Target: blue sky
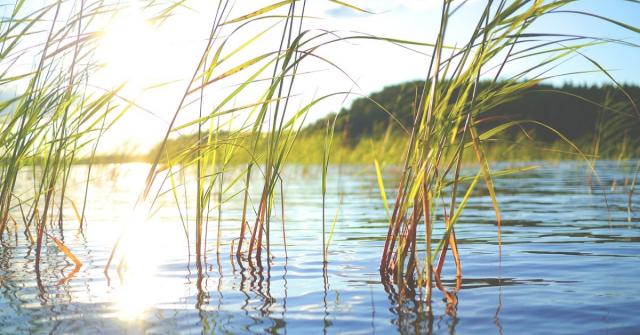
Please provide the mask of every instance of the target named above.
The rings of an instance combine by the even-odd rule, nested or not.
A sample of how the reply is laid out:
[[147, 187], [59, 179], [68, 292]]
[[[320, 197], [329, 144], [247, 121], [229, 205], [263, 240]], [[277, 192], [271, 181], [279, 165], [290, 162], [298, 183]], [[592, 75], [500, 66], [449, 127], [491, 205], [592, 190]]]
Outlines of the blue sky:
[[[440, 1], [423, 1], [413, 0], [379, 1], [360, 1], [363, 6], [381, 14], [372, 15], [355, 13], [349, 9], [336, 7], [326, 11], [327, 15], [338, 21], [349, 22], [360, 22], [359, 26], [374, 30], [378, 33], [432, 42], [437, 27]], [[539, 19], [528, 32], [545, 33], [556, 33], [594, 37], [620, 39], [640, 45], [640, 34], [593, 17], [569, 13], [549, 14]], [[590, 47], [583, 50], [584, 54], [596, 60], [620, 82], [640, 85], [640, 48], [612, 44]], [[580, 0], [563, 8], [568, 11], [584, 11], [607, 17], [640, 28], [640, 4], [622, 0]], [[459, 40], [463, 41], [466, 36], [462, 31], [469, 29], [475, 22], [486, 1], [469, 1], [467, 7], [456, 14], [452, 20], [448, 42], [452, 44]], [[569, 81], [581, 84], [604, 83], [611, 81], [603, 74], [585, 74], [583, 75], [574, 75], [569, 78], [556, 78], [550, 81], [557, 85]], [[578, 56], [563, 64], [558, 71], [570, 72], [596, 69], [594, 65], [585, 59]], [[416, 73], [414, 78], [420, 78], [421, 73]], [[372, 21], [370, 25], [362, 22], [366, 20]], [[413, 68], [414, 64], [406, 64]]]
[[[103, 141], [106, 148], [123, 147], [125, 142], [132, 147], [147, 148], [159, 141], [171, 116], [199, 57], [208, 33], [215, 2], [210, 0], [186, 0], [191, 9], [178, 10], [175, 15], [160, 27], [151, 29], [145, 26], [145, 12], [137, 10], [149, 1], [119, 0], [134, 9], [105, 24], [106, 36], [99, 47], [95, 59], [108, 65], [92, 79], [94, 84], [101, 87], [116, 86], [124, 80], [129, 82], [125, 95], [145, 108], [128, 112], [119, 125], [111, 130], [111, 136]], [[293, 92], [297, 100], [292, 105], [300, 106], [317, 97], [333, 92], [350, 91], [357, 93], [347, 98], [337, 97], [323, 102], [312, 109], [307, 118], [309, 122], [349, 105], [354, 98], [380, 90], [385, 86], [416, 79], [424, 79], [428, 70], [430, 47], [416, 48], [417, 52], [383, 42], [358, 40], [333, 44], [315, 51], [346, 72], [348, 76], [328, 64], [317, 59], [306, 62], [302, 70], [310, 73], [298, 78]], [[355, 32], [425, 42], [433, 42], [439, 25], [441, 0], [347, 0], [352, 4], [370, 10], [377, 14], [361, 14], [327, 0], [308, 0], [304, 28], [318, 32], [329, 29], [345, 37]], [[640, 45], [640, 34], [598, 19], [569, 13], [547, 15], [539, 19], [529, 31], [539, 33], [557, 33], [619, 39]], [[601, 63], [619, 82], [640, 85], [640, 48], [608, 44], [583, 49], [583, 53]], [[640, 3], [624, 0], [579, 0], [563, 9], [568, 10], [587, 11], [640, 27]], [[487, 0], [470, 0], [451, 20], [446, 42], [450, 45], [460, 45], [466, 41]], [[273, 51], [279, 43], [279, 30], [275, 29], [236, 57], [239, 63], [259, 54]], [[220, 97], [246, 78], [243, 73], [212, 87], [204, 103], [213, 107]], [[566, 82], [581, 84], [599, 84], [611, 82], [605, 75], [598, 73], [554, 78], [548, 82], [560, 85]], [[596, 70], [595, 66], [580, 56], [575, 56], [554, 70], [552, 74]], [[237, 17], [278, 1], [274, 0], [237, 0], [229, 17]], [[229, 43], [230, 50], [266, 26], [252, 26]], [[535, 63], [534, 61], [510, 64], [503, 72], [504, 76], [512, 75]], [[152, 92], [142, 92], [141, 88], [155, 83], [169, 81], [174, 84]], [[29, 11], [53, 0], [28, 0], [23, 11]], [[239, 97], [233, 104], [242, 105], [256, 101], [250, 89], [245, 97]], [[177, 123], [194, 118], [194, 114], [186, 108]], [[13, 68], [33, 66], [33, 60], [28, 58]], [[15, 88], [2, 87], [0, 91], [15, 91]], [[13, 1], [0, 0], [0, 4], [13, 4]], [[0, 12], [6, 12], [9, 6], [1, 6]], [[257, 88], [254, 93], [259, 95], [261, 91]]]

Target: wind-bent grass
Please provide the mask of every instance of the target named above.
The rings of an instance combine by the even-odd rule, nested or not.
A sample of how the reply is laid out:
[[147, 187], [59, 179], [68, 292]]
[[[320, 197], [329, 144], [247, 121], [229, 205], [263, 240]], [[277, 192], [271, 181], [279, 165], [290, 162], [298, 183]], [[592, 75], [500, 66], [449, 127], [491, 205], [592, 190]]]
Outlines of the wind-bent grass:
[[[121, 88], [100, 93], [88, 89], [88, 78], [97, 65], [90, 59], [91, 51], [95, 49], [96, 34], [88, 30], [94, 20], [105, 9], [102, 1], [88, 2], [76, 1], [69, 12], [62, 12], [68, 5], [59, 0], [24, 15], [25, 1], [16, 1], [10, 17], [2, 19], [0, 62], [2, 69], [1, 81], [4, 88], [13, 87], [17, 90], [16, 96], [2, 102], [0, 115], [0, 239], [4, 235], [9, 221], [15, 221], [12, 212], [18, 208], [26, 231], [30, 242], [35, 244], [35, 265], [39, 289], [44, 291], [40, 278], [41, 252], [49, 239], [79, 267], [81, 263], [64, 244], [62, 209], [70, 202], [78, 214], [75, 203], [65, 195], [71, 166], [78, 153], [95, 137], [94, 133], [110, 127], [127, 108], [126, 104], [118, 109], [109, 105]], [[32, 194], [16, 194], [16, 186], [21, 173], [27, 170], [32, 171], [34, 178]], [[31, 57], [38, 59], [34, 69], [18, 65]], [[55, 222], [58, 229], [56, 233], [47, 231]], [[60, 210], [54, 215], [56, 205]]]
[[[448, 251], [454, 256], [458, 291], [462, 274], [455, 225], [478, 183], [485, 183], [494, 208], [500, 243], [500, 212], [492, 177], [523, 170], [491, 171], [484, 145], [499, 133], [527, 121], [507, 122], [481, 132], [485, 112], [545, 79], [547, 72], [568, 57], [577, 55], [589, 61], [599, 71], [616, 83], [608, 71], [580, 51], [595, 44], [616, 43], [637, 47], [627, 42], [577, 36], [529, 32], [529, 28], [539, 18], [553, 13], [584, 14], [640, 34], [637, 28], [590, 13], [560, 10], [572, 0], [488, 0], [466, 44], [455, 46], [446, 45], [450, 19], [466, 2], [443, 1], [440, 28], [434, 44], [355, 34], [344, 37], [333, 31], [304, 30], [306, 1], [287, 0], [276, 2], [240, 15], [234, 14], [232, 1], [218, 0], [207, 37], [155, 154], [137, 205], [153, 204], [165, 194], [174, 198], [189, 247], [189, 258], [193, 248], [198, 275], [198, 306], [202, 305], [205, 295], [202, 283], [208, 252], [215, 252], [218, 263], [224, 242], [222, 227], [224, 202], [235, 196], [243, 197], [242, 216], [238, 224], [238, 235], [230, 244], [236, 260], [261, 270], [264, 251], [270, 264], [273, 257], [272, 220], [279, 200], [284, 250], [287, 258], [283, 172], [308, 112], [322, 100], [352, 92], [338, 92], [312, 99], [296, 109], [292, 106], [296, 79], [302, 75], [299, 67], [305, 59], [317, 59], [344, 72], [315, 52], [321, 47], [348, 40], [375, 40], [403, 46], [427, 46], [433, 49], [424, 86], [414, 106], [414, 117], [403, 159], [403, 170], [393, 208], [389, 207], [381, 172], [392, 151], [373, 149], [378, 186], [391, 222], [379, 266], [384, 280], [393, 279], [401, 288], [426, 287], [429, 297], [434, 284], [454, 306], [456, 295], [445, 288], [441, 277]], [[66, 194], [72, 164], [88, 149], [92, 163], [101, 136], [135, 104], [118, 96], [125, 84], [100, 93], [87, 84], [99, 66], [91, 59], [99, 36], [91, 23], [118, 12], [122, 7], [103, 1], [55, 1], [30, 13], [22, 14], [25, 0], [17, 0], [11, 15], [0, 22], [0, 84], [20, 86], [20, 94], [0, 103], [0, 240], [12, 228], [17, 240], [18, 220], [24, 222], [26, 240], [35, 246], [36, 274], [40, 274], [41, 251], [49, 239], [80, 268], [81, 262], [64, 244], [62, 208], [76, 205]], [[639, 113], [631, 96], [629, 103], [609, 104], [604, 100], [591, 155], [601, 155], [600, 141], [620, 141], [622, 146], [630, 145], [629, 134], [617, 132], [630, 113]], [[327, 240], [325, 210], [330, 161], [336, 161], [334, 143], [335, 119], [327, 125], [322, 156], [322, 255], [325, 268], [340, 208], [336, 209]], [[280, 29], [279, 38], [273, 49], [240, 60], [240, 55], [272, 31]], [[33, 173], [33, 189], [27, 194], [15, 194], [19, 173], [26, 171]], [[196, 132], [190, 145], [171, 151], [169, 141], [181, 131]], [[17, 73], [9, 69], [20, 60], [35, 49], [36, 68]], [[241, 77], [227, 94], [210, 103], [206, 93], [219, 88], [220, 83]], [[89, 166], [82, 208], [75, 210], [81, 232], [85, 225], [91, 170]], [[504, 79], [504, 72], [513, 62], [548, 57]], [[254, 24], [267, 20], [275, 23], [234, 44], [234, 39]], [[469, 177], [461, 175], [464, 156], [474, 156], [479, 171]], [[161, 23], [186, 1], [167, 3], [154, 19]], [[257, 86], [261, 91], [253, 101], [237, 107], [236, 100]], [[251, 158], [239, 172], [231, 169], [233, 158], [243, 154]], [[479, 80], [488, 73], [494, 74], [489, 86], [479, 89]], [[214, 251], [206, 246], [210, 230], [215, 231], [216, 243]], [[189, 106], [197, 106], [197, 117], [182, 119]], [[344, 1], [331, 1], [354, 11], [368, 12]], [[637, 168], [629, 194], [629, 211], [638, 173]], [[104, 270], [108, 270], [118, 247], [118, 239]], [[437, 223], [443, 227], [443, 236], [432, 236]], [[146, 9], [158, 10], [159, 1], [151, 1]], [[380, 146], [384, 149], [389, 141], [390, 127]], [[31, 46], [30, 38], [37, 35], [45, 38]], [[259, 191], [256, 205], [251, 197], [251, 190]], [[424, 246], [418, 239], [420, 229], [424, 229]], [[57, 220], [57, 231], [51, 231], [52, 221]], [[571, 149], [578, 149], [559, 133]]]
[[[335, 41], [323, 42], [320, 38], [334, 35], [324, 32], [316, 34], [303, 30], [306, 1], [282, 1], [234, 18], [228, 18], [231, 6], [228, 1], [219, 1], [209, 40], [198, 65], [157, 151], [147, 178], [147, 186], [142, 198], [147, 198], [157, 175], [178, 165], [181, 171], [193, 166], [196, 172], [196, 194], [195, 243], [196, 265], [204, 257], [207, 249], [205, 243], [209, 229], [209, 208], [216, 208], [218, 212], [215, 253], [219, 256], [223, 240], [221, 232], [222, 208], [226, 193], [246, 175], [243, 210], [235, 252], [237, 260], [246, 260], [259, 266], [264, 252], [271, 258], [271, 218], [277, 201], [276, 190], [280, 184], [281, 210], [283, 219], [282, 238], [286, 248], [286, 236], [282, 171], [305, 118], [311, 108], [327, 96], [316, 99], [294, 110], [291, 105], [292, 91], [299, 72], [298, 67], [305, 58], [316, 57], [314, 51], [321, 46]], [[277, 51], [252, 56], [249, 60], [225, 70], [219, 65], [233, 61], [234, 55], [261, 38], [264, 33], [279, 26], [282, 30]], [[223, 79], [247, 72], [251, 68], [256, 68], [233, 91], [212, 106], [209, 112], [203, 110], [204, 91]], [[245, 27], [264, 19], [279, 20], [275, 24], [249, 38], [235, 49], [227, 51], [227, 42]], [[229, 105], [245, 91], [254, 86], [260, 76], [270, 71], [269, 83], [257, 101], [239, 107]], [[168, 146], [171, 133], [193, 126], [197, 126], [197, 133], [191, 145], [170, 154]], [[174, 122], [187, 104], [187, 99], [198, 94], [199, 107], [198, 118], [179, 125]], [[238, 152], [248, 152], [250, 159], [246, 168], [228, 183], [227, 169]], [[250, 196], [251, 175], [260, 176], [261, 195], [258, 200], [253, 224], [249, 224], [250, 216], [249, 209], [253, 207]], [[287, 8], [287, 15], [269, 15], [273, 10]], [[240, 126], [232, 125], [233, 121], [239, 122]], [[231, 34], [227, 33], [226, 29], [231, 29]]]
[[[403, 290], [414, 283], [425, 286], [430, 297], [432, 283], [444, 293], [451, 307], [456, 305], [455, 292], [460, 289], [462, 272], [455, 230], [455, 224], [479, 180], [484, 181], [494, 208], [498, 230], [497, 240], [500, 246], [500, 213], [491, 169], [483, 148], [483, 143], [507, 128], [517, 126], [519, 122], [507, 122], [482, 133], [478, 130], [483, 113], [507, 100], [512, 96], [544, 79], [545, 72], [536, 75], [535, 69], [546, 66], [552, 66], [566, 57], [577, 54], [588, 59], [602, 73], [613, 80], [609, 73], [594, 60], [585, 56], [579, 50], [593, 43], [586, 37], [575, 38], [577, 44], [567, 45], [570, 35], [530, 33], [528, 28], [542, 16], [562, 12], [561, 8], [573, 1], [494, 1], [488, 0], [466, 44], [453, 48], [445, 45], [450, 19], [459, 8], [451, 1], [443, 1], [440, 26], [423, 91], [416, 109], [412, 131], [406, 151], [403, 172], [400, 182], [380, 265], [383, 278], [391, 277]], [[458, 190], [466, 184], [461, 174], [462, 156], [468, 149], [475, 155], [479, 170], [460, 200]], [[503, 71], [515, 60], [547, 54], [547, 58], [519, 73], [497, 82]], [[442, 283], [441, 276], [448, 249], [452, 252], [455, 265], [457, 283], [454, 292], [449, 292]], [[441, 211], [444, 231], [434, 248], [432, 232], [437, 218], [435, 213]], [[477, 89], [480, 78], [492, 65], [496, 73], [491, 85], [482, 90]], [[424, 221], [425, 236], [424, 253], [419, 251], [417, 231]], [[619, 22], [596, 16], [637, 33], [638, 29]], [[631, 98], [626, 105], [636, 110], [634, 102]], [[614, 40], [609, 43], [624, 43]], [[552, 50], [546, 47], [554, 44]]]

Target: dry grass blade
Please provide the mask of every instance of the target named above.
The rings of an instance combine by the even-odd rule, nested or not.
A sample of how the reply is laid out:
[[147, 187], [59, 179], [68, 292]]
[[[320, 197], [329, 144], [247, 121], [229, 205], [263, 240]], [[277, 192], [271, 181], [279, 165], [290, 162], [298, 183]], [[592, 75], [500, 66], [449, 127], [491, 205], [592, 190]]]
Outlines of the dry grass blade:
[[57, 248], [67, 256], [78, 268], [82, 266], [82, 262], [73, 254], [69, 248], [64, 245], [64, 243], [55, 237], [49, 234], [46, 235], [53, 240]]

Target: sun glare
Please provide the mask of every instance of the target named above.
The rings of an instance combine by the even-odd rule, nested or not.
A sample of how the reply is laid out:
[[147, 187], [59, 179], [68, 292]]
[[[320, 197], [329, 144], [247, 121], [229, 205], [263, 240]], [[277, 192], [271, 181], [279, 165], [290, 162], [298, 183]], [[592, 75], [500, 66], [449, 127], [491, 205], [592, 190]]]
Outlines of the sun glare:
[[149, 239], [149, 233], [153, 229], [145, 212], [138, 207], [131, 213], [122, 242], [122, 246], [124, 257], [123, 262], [124, 268], [122, 285], [118, 290], [116, 296], [117, 308], [120, 319], [131, 320], [141, 317], [149, 307], [158, 302], [156, 293], [159, 289], [157, 285], [157, 262], [160, 255], [157, 254], [158, 249], [154, 239]]
[[144, 18], [138, 11], [130, 11], [124, 15], [120, 15], [110, 22], [103, 33], [97, 52], [97, 61], [104, 66], [103, 73], [105, 84], [109, 86], [118, 85], [126, 82], [129, 93], [139, 94], [146, 84], [152, 79], [154, 71], [158, 71], [156, 61], [158, 56], [156, 50], [160, 41], [157, 32]]
[[131, 213], [122, 242], [123, 267], [120, 273], [121, 277], [120, 285], [115, 292], [115, 307], [118, 318], [125, 320], [136, 320], [144, 317], [150, 308], [166, 302], [174, 301], [184, 295], [180, 285], [175, 285], [173, 278], [161, 270], [163, 264], [169, 264], [172, 258], [185, 248], [176, 237], [176, 226], [169, 222], [163, 223], [149, 217], [147, 211], [140, 209], [144, 206], [140, 206]]

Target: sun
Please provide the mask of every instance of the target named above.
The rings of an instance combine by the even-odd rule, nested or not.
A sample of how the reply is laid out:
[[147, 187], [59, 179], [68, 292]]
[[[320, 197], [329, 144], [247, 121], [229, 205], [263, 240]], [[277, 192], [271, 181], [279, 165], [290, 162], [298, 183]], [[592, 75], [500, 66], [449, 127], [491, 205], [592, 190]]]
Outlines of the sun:
[[105, 86], [115, 86], [126, 83], [126, 90], [135, 95], [140, 94], [144, 87], [152, 82], [155, 72], [159, 71], [157, 60], [159, 55], [157, 48], [159, 41], [158, 31], [146, 20], [141, 12], [137, 10], [129, 10], [116, 17], [108, 23], [102, 32], [96, 54], [96, 59], [102, 66], [102, 81]]

